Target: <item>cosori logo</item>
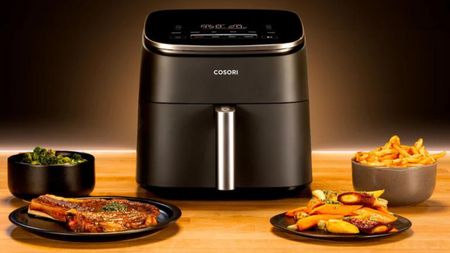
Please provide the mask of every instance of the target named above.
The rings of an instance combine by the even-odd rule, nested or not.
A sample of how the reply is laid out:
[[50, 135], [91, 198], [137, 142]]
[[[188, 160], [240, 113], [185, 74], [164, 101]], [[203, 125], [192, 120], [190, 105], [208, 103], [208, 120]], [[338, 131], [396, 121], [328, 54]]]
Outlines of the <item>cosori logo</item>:
[[233, 75], [239, 75], [239, 70], [235, 69], [214, 69], [213, 72], [214, 75], [224, 75], [228, 76]]

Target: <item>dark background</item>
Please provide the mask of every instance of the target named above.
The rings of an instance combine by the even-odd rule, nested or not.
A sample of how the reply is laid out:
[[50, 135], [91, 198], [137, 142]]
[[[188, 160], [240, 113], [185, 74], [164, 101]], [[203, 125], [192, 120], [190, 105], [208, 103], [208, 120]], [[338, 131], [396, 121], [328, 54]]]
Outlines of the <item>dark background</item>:
[[96, 149], [134, 149], [136, 141], [137, 115], [137, 101], [139, 80], [142, 30], [146, 15], [153, 10], [177, 8], [270, 8], [293, 10], [301, 16], [306, 32], [311, 110], [312, 142], [315, 150], [359, 149], [381, 144], [392, 134], [397, 133], [408, 143], [419, 137], [424, 137], [427, 145], [433, 149], [450, 148], [450, 1], [337, 1], [290, 1], [286, 0], [246, 1], [180, 1], [166, 0], [162, 1], [90, 0], [44, 1], [3, 1], [0, 10], [1, 47], [0, 86], [0, 149], [29, 149], [37, 144], [59, 148]]

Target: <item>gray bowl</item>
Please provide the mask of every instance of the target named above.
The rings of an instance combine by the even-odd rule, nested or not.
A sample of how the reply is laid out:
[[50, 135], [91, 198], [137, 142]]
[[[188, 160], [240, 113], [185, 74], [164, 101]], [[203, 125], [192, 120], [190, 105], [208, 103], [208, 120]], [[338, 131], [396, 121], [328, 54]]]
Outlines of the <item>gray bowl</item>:
[[428, 199], [434, 191], [436, 179], [436, 164], [413, 167], [398, 168], [388, 167], [374, 167], [361, 164], [352, 160], [352, 180], [354, 189], [358, 191], [371, 191], [384, 189], [385, 191], [381, 197], [388, 200], [390, 206], [412, 205], [420, 203]]

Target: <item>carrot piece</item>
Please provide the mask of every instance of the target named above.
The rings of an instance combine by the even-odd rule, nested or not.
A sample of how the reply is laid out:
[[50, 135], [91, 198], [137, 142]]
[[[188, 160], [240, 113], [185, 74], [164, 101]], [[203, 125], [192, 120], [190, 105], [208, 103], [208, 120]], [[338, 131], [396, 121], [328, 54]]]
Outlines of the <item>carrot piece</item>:
[[305, 212], [309, 212], [308, 213], [315, 208], [324, 204], [324, 202], [320, 201], [318, 198], [314, 197], [312, 198], [311, 198], [307, 204], [305, 211]]
[[296, 226], [297, 224], [297, 230], [299, 231], [303, 231], [316, 226], [320, 220], [324, 220], [326, 221], [330, 219], [339, 219], [343, 217], [343, 215], [331, 215], [324, 214], [320, 215], [314, 215], [303, 218], [297, 221]]
[[398, 229], [396, 228], [392, 228], [389, 232], [391, 233], [396, 232], [398, 232]]
[[349, 215], [353, 213], [355, 211], [363, 207], [362, 205], [351, 205], [331, 204], [326, 204], [321, 206], [320, 206], [312, 210], [309, 214], [329, 214], [344, 215]]
[[392, 228], [392, 226], [388, 224], [389, 225], [381, 224], [383, 225], [379, 225], [371, 229], [370, 233], [368, 234], [377, 234], [389, 232]]
[[373, 208], [375, 208], [375, 209], [386, 214], [390, 214], [386, 207], [381, 206], [377, 206]]
[[291, 217], [295, 217], [297, 213], [301, 212], [306, 210], [306, 207], [300, 207], [298, 208], [297, 208], [290, 210], [285, 213], [286, 216]]

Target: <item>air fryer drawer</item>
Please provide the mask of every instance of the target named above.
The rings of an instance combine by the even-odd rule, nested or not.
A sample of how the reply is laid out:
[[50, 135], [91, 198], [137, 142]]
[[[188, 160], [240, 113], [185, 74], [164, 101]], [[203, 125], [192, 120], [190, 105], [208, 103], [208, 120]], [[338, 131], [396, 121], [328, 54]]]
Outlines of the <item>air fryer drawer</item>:
[[[138, 172], [137, 179], [140, 184], [145, 186], [168, 187], [199, 187], [216, 188], [216, 123], [214, 105], [202, 104], [167, 104], [147, 103], [140, 105], [138, 132]], [[287, 187], [304, 185], [311, 182], [310, 136], [309, 125], [308, 102], [269, 104], [236, 104], [235, 123], [235, 184], [237, 188], [268, 187]]]

